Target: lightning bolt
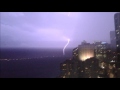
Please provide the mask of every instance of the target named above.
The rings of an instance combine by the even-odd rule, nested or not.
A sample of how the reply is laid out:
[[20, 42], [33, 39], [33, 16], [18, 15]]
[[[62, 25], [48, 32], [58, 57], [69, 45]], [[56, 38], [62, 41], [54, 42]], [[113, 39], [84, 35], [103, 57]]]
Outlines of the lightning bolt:
[[68, 39], [68, 41], [66, 45], [64, 46], [63, 51], [63, 55], [65, 55], [65, 49], [68, 45], [70, 41], [70, 39]]

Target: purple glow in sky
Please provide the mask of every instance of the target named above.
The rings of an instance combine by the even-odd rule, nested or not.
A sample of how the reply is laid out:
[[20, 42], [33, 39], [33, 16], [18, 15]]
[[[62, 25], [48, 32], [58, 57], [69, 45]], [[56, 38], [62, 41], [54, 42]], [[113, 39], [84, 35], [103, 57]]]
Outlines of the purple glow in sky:
[[1, 36], [1, 47], [31, 47], [42, 48], [63, 48], [67, 41], [67, 39], [68, 37], [71, 41], [67, 47], [75, 47], [79, 45], [84, 40], [91, 43], [95, 41], [108, 41], [106, 42], [110, 43], [110, 31], [114, 30], [114, 16], [115, 12], [1, 12], [1, 21], [0, 19], [1, 25]]

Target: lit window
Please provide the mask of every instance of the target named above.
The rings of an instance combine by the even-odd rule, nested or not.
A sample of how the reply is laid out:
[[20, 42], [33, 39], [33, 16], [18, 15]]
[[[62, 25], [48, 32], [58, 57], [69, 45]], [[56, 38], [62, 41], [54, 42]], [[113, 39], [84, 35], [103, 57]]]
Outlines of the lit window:
[[119, 46], [118, 44], [117, 47]]
[[112, 78], [114, 78], [114, 74], [112, 73], [110, 73], [109, 77]]
[[106, 67], [102, 66], [103, 69]]
[[66, 64], [63, 64], [63, 66], [66, 66]]
[[65, 78], [65, 76], [62, 77]]
[[70, 75], [70, 72], [68, 72], [68, 75]]
[[65, 70], [67, 69], [62, 69]]
[[113, 68], [110, 64], [109, 67], [109, 69], [112, 69]]
[[105, 53], [104, 55], [104, 59], [106, 57]]
[[84, 69], [89, 69], [87, 67]]
[[115, 69], [115, 64], [113, 66]]
[[96, 78], [101, 78], [99, 76]]
[[91, 78], [91, 76], [88, 77]]
[[110, 62], [115, 62], [113, 60]]

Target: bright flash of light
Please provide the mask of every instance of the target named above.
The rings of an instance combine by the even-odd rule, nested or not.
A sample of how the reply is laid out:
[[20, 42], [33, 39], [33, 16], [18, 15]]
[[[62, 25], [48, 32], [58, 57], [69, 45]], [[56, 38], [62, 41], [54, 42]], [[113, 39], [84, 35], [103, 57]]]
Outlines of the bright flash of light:
[[64, 46], [63, 51], [63, 55], [65, 55], [65, 50], [68, 45], [70, 41], [70, 39], [68, 39], [68, 41], [66, 45]]
[[[84, 61], [90, 58], [94, 57], [94, 47], [82, 47], [80, 50], [79, 55], [79, 59], [83, 61]], [[92, 49], [91, 50], [91, 48], [92, 48]]]

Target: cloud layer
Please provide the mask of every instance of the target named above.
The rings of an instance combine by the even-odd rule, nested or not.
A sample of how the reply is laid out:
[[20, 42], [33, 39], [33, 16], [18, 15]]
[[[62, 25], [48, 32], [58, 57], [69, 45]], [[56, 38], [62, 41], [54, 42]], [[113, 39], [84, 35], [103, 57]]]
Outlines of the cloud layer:
[[67, 40], [66, 41], [67, 38], [71, 39], [71, 41], [69, 47], [74, 47], [81, 43], [81, 41], [86, 40], [89, 42], [91, 42], [95, 40], [102, 40], [110, 42], [109, 41], [109, 32], [112, 30], [114, 30], [114, 22], [113, 18], [114, 12], [108, 13], [91, 13], [85, 12], [87, 13], [77, 12], [34, 12], [2, 12], [1, 15], [1, 47], [36, 47], [55, 48], [61, 48], [66, 44]]

